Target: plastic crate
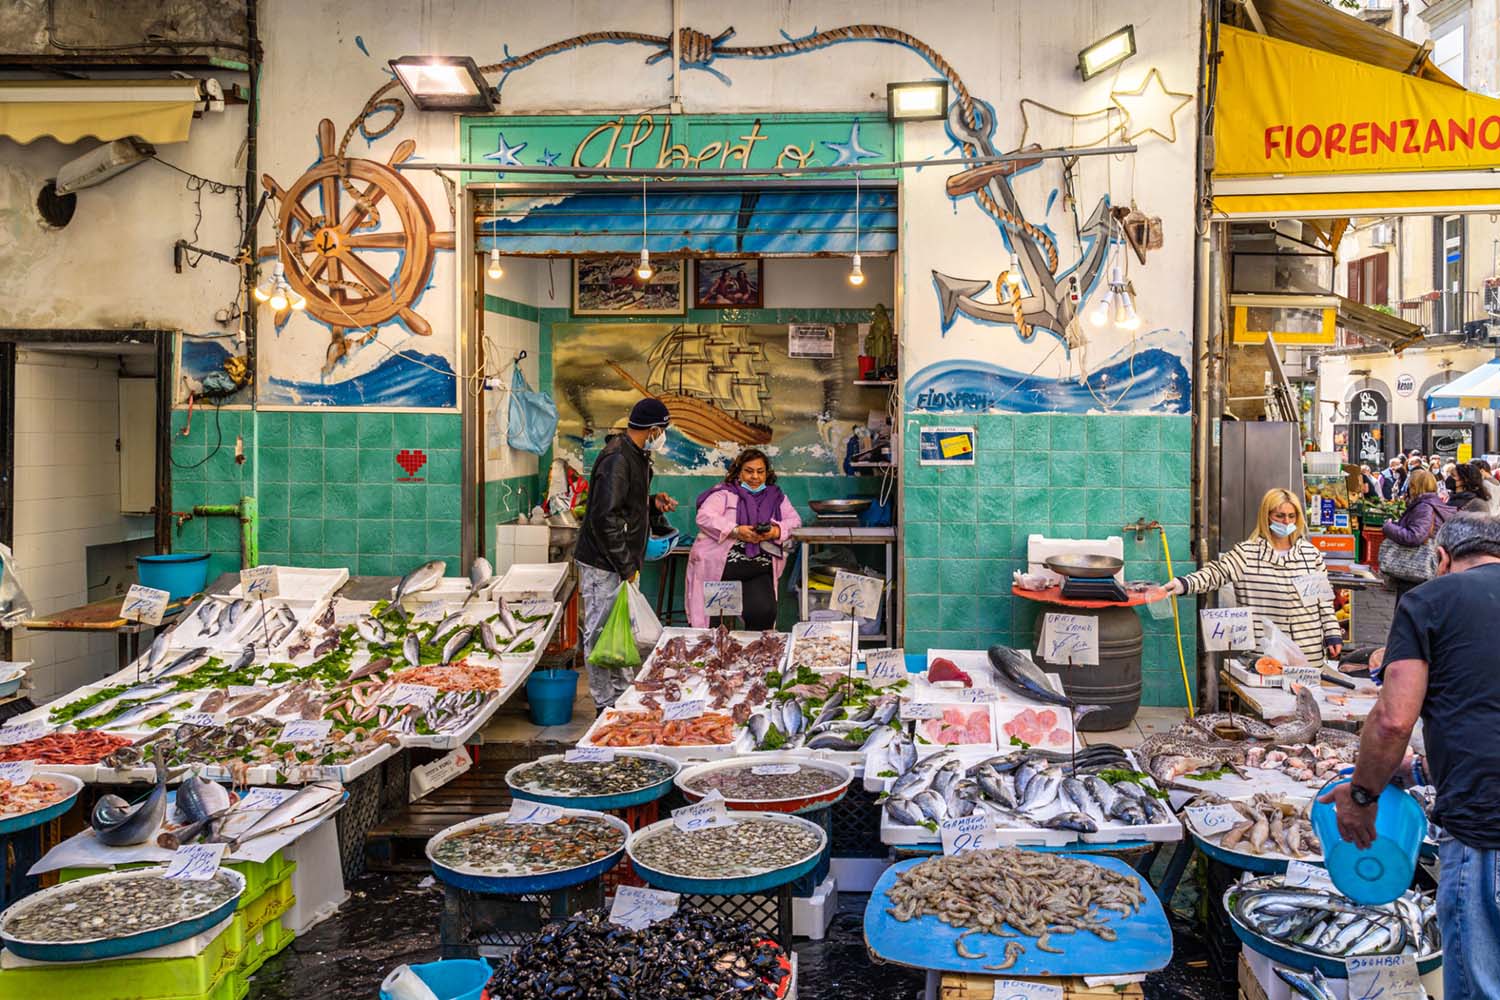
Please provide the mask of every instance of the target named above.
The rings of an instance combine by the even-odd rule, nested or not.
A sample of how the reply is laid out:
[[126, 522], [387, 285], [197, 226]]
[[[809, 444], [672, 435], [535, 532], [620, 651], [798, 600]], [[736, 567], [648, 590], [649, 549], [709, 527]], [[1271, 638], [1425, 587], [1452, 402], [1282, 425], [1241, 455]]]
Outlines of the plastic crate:
[[[637, 831], [661, 819], [660, 800], [655, 800], [641, 805], [607, 811], [624, 821], [632, 832]], [[623, 859], [620, 863], [600, 876], [604, 896], [612, 898], [618, 886], [646, 887], [646, 883], [637, 874], [628, 862]]]
[[352, 881], [365, 870], [365, 843], [368, 832], [380, 821], [382, 800], [382, 772], [378, 767], [345, 785], [348, 796], [345, 806], [335, 814], [339, 843], [340, 861], [345, 881]]
[[844, 798], [830, 806], [830, 833], [831, 853], [833, 857], [865, 857], [884, 858], [889, 849], [880, 839], [881, 806], [876, 803], [876, 794], [866, 790], [860, 781], [853, 782]]
[[515, 895], [476, 893], [445, 884], [440, 929], [442, 959], [503, 957], [531, 940], [547, 923], [603, 904], [603, 893], [600, 881], [596, 879], [558, 892]]
[[253, 930], [247, 929], [246, 946], [237, 969], [239, 974], [247, 978], [252, 975], [270, 958], [284, 950], [297, 936], [282, 925], [280, 918], [292, 904], [288, 897], [267, 908], [260, 914], [260, 924]]
[[692, 907], [717, 914], [735, 922], [747, 922], [763, 935], [777, 942], [786, 951], [790, 953], [793, 933], [793, 909], [791, 888], [790, 884], [757, 893], [730, 895], [704, 895], [682, 894], [679, 905]]
[[816, 866], [808, 873], [791, 882], [792, 896], [806, 899], [812, 897], [829, 874], [832, 856], [831, 849], [832, 842], [831, 823], [832, 806], [800, 814], [800, 818], [816, 824], [823, 829], [827, 838], [827, 842]]

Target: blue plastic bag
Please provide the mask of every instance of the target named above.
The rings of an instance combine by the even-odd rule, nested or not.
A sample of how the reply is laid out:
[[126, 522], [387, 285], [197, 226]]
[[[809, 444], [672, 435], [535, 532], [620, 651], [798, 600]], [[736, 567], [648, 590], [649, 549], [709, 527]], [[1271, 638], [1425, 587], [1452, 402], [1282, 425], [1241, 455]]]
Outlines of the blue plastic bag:
[[509, 403], [507, 441], [511, 448], [537, 454], [543, 454], [552, 444], [558, 422], [558, 412], [555, 402], [548, 394], [531, 390], [518, 364], [513, 370], [511, 397]]

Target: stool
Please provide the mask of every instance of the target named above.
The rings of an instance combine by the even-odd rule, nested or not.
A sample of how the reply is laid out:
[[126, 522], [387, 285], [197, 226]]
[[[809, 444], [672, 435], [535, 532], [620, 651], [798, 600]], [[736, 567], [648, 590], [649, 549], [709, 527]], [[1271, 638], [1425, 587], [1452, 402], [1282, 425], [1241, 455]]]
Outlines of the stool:
[[685, 564], [693, 539], [679, 537], [678, 541], [661, 559], [658, 591], [655, 604], [655, 611], [662, 626], [672, 626], [674, 617], [687, 621], [685, 602], [681, 604], [674, 602], [675, 595], [679, 593], [677, 580], [679, 563], [683, 564], [683, 575], [685, 581]]

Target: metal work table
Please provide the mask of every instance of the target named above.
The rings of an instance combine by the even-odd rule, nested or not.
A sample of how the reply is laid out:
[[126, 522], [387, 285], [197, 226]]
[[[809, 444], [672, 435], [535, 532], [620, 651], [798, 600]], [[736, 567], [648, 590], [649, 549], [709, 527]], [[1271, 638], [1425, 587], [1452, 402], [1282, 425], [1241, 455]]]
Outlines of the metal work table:
[[799, 620], [807, 621], [809, 614], [809, 557], [811, 548], [818, 546], [841, 545], [882, 545], [885, 553], [884, 629], [881, 633], [861, 636], [860, 640], [895, 644], [894, 614], [896, 606], [895, 555], [897, 532], [895, 527], [870, 527], [813, 524], [799, 526], [790, 537], [800, 548]]
[[59, 631], [116, 634], [118, 642], [118, 665], [121, 670], [140, 656], [140, 634], [144, 631], [168, 626], [191, 602], [193, 598], [185, 598], [170, 602], [166, 607], [161, 626], [156, 626], [127, 620], [119, 616], [124, 598], [114, 597], [40, 616], [21, 622], [23, 627], [35, 631]]

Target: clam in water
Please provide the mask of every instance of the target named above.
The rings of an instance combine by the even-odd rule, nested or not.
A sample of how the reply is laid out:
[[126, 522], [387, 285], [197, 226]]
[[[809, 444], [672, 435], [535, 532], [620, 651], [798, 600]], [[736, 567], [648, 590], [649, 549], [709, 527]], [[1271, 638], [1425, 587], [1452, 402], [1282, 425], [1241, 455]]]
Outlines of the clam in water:
[[126, 877], [82, 880], [67, 884], [57, 891], [13, 907], [0, 929], [9, 938], [35, 943], [60, 944], [125, 937], [202, 916], [234, 898], [240, 891], [240, 882], [227, 872], [219, 872], [211, 879], [200, 881], [168, 879], [154, 871]]
[[666, 761], [618, 754], [613, 760], [567, 762], [561, 758], [538, 762], [517, 772], [513, 780], [517, 787], [540, 793], [559, 795], [608, 795], [629, 793], [669, 780], [675, 773], [675, 767]]
[[696, 878], [741, 878], [762, 874], [803, 861], [820, 849], [822, 840], [818, 832], [801, 824], [744, 818], [730, 825], [687, 832], [671, 826], [642, 839], [632, 848], [632, 859], [654, 870], [673, 875]]
[[601, 820], [583, 816], [564, 816], [548, 824], [509, 824], [501, 822], [478, 825], [444, 837], [432, 848], [432, 859], [449, 868], [466, 869], [499, 876], [537, 874], [575, 868], [604, 858], [623, 847], [624, 835], [619, 828]]
[[694, 792], [705, 794], [716, 789], [728, 800], [743, 801], [774, 801], [818, 794], [838, 786], [843, 780], [840, 775], [832, 771], [807, 765], [789, 765], [796, 768], [789, 773], [759, 773], [773, 769], [762, 764], [747, 764], [740, 766], [717, 768], [684, 781], [685, 786]]

